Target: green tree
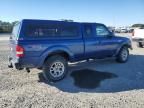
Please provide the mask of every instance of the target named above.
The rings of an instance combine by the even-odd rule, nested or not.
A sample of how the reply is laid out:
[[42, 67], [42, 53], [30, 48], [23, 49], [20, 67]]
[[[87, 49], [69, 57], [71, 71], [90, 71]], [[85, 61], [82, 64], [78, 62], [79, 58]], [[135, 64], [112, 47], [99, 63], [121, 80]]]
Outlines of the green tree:
[[14, 21], [13, 23], [12, 21], [12, 26], [13, 26], [19, 22], [20, 21]]
[[133, 24], [132, 27], [144, 27], [144, 24]]
[[0, 20], [0, 33], [11, 33], [12, 31], [13, 26], [17, 23], [19, 22], [17, 21], [15, 21], [11, 23], [9, 22], [4, 22]]

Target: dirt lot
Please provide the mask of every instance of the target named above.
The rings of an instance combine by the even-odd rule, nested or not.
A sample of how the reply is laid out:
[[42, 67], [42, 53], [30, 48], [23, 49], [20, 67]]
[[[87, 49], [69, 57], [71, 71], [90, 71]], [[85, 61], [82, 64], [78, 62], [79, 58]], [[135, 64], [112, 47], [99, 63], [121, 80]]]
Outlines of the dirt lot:
[[144, 108], [144, 48], [137, 48], [134, 43], [134, 50], [130, 52], [130, 57], [128, 62], [124, 64], [120, 64], [116, 62], [112, 59], [102, 60], [97, 60], [88, 62], [88, 63], [84, 62], [72, 64], [69, 65], [70, 70], [68, 75], [65, 79], [61, 81], [56, 83], [52, 83], [45, 81], [41, 73], [42, 71], [36, 69], [32, 69], [30, 74], [23, 71], [19, 71], [12, 69], [7, 68], [8, 59], [7, 61], [8, 51], [8, 41], [2, 41], [1, 37], [0, 46], [0, 108], [42, 108], [47, 107], [64, 108], [62, 107], [69, 108], [80, 108], [78, 107], [85, 108], [110, 108], [114, 107], [125, 108]]

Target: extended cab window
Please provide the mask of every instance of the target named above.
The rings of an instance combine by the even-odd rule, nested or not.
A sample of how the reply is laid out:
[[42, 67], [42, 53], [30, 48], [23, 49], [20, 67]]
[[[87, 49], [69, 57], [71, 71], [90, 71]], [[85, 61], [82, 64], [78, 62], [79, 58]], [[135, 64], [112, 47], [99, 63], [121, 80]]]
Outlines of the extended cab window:
[[78, 34], [78, 27], [73, 25], [67, 26], [69, 25], [59, 25], [59, 26], [61, 30], [60, 29], [60, 34], [58, 35], [66, 37], [77, 36]]
[[89, 25], [87, 24], [85, 25], [84, 26], [84, 33], [86, 37], [91, 37], [93, 35], [92, 26], [93, 25]]
[[96, 28], [96, 35], [99, 37], [105, 37], [109, 35], [109, 31], [108, 30], [105, 26], [101, 25], [97, 25]]
[[27, 36], [42, 37], [66, 37], [77, 36], [78, 34], [78, 27], [76, 26], [71, 25], [73, 26], [64, 25], [52, 24], [50, 25], [45, 25], [47, 26], [43, 25], [39, 26], [40, 25], [30, 25], [27, 27], [27, 31], [26, 32]]

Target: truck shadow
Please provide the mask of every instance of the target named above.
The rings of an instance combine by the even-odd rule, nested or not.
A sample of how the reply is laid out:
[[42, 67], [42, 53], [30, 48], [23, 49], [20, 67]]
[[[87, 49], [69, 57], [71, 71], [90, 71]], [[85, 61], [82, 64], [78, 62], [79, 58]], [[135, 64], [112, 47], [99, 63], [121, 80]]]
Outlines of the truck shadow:
[[[112, 73], [106, 72], [101, 72], [88, 69], [83, 69], [81, 70], [76, 70], [71, 72], [70, 77], [72, 77], [74, 81], [74, 86], [85, 89], [94, 89], [100, 86], [101, 81], [108, 79], [114, 78], [118, 77], [118, 76]], [[49, 82], [45, 80], [42, 74], [43, 73], [39, 73], [39, 78], [40, 80], [38, 81], [43, 82], [50, 84], [55, 84], [50, 82]]]
[[[73, 93], [82, 92], [88, 92], [92, 93], [96, 92], [103, 93], [109, 93], [116, 92], [127, 91], [137, 89], [144, 89], [144, 69], [142, 64], [144, 64], [144, 56], [140, 55], [131, 55], [129, 61], [126, 63], [122, 64], [116, 63], [113, 59], [105, 60], [101, 60], [86, 62], [78, 63], [70, 65], [70, 71], [67, 77], [61, 81], [54, 83], [50, 82], [45, 80], [42, 74], [43, 73], [39, 73], [39, 82], [48, 84], [55, 87], [64, 92], [69, 92]], [[105, 71], [106, 69], [107, 71], [107, 72]]]
[[101, 81], [108, 79], [110, 79], [118, 77], [118, 76], [112, 73], [106, 72], [101, 72], [88, 69], [85, 69], [81, 70], [74, 71], [71, 73], [71, 77], [72, 77], [74, 81], [74, 85], [80, 88], [89, 89], [94, 89], [100, 86]]

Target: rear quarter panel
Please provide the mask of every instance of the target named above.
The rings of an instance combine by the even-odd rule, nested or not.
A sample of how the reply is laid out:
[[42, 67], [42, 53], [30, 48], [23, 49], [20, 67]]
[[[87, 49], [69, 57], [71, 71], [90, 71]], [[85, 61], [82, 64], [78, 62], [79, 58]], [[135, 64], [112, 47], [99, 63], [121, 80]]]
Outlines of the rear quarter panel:
[[42, 65], [42, 64], [47, 56], [52, 53], [54, 52], [58, 52], [62, 51], [67, 53], [69, 56], [70, 61], [73, 61], [78, 60], [83, 57], [84, 51], [83, 43], [82, 39], [71, 39], [67, 40], [69, 39], [61, 40], [42, 40], [44, 39], [40, 40], [40, 39], [38, 40], [29, 40], [21, 41], [19, 44], [23, 46], [25, 50], [24, 54], [24, 58], [23, 59], [31, 60], [34, 59], [32, 60], [36, 62], [35, 66], [36, 65]]

